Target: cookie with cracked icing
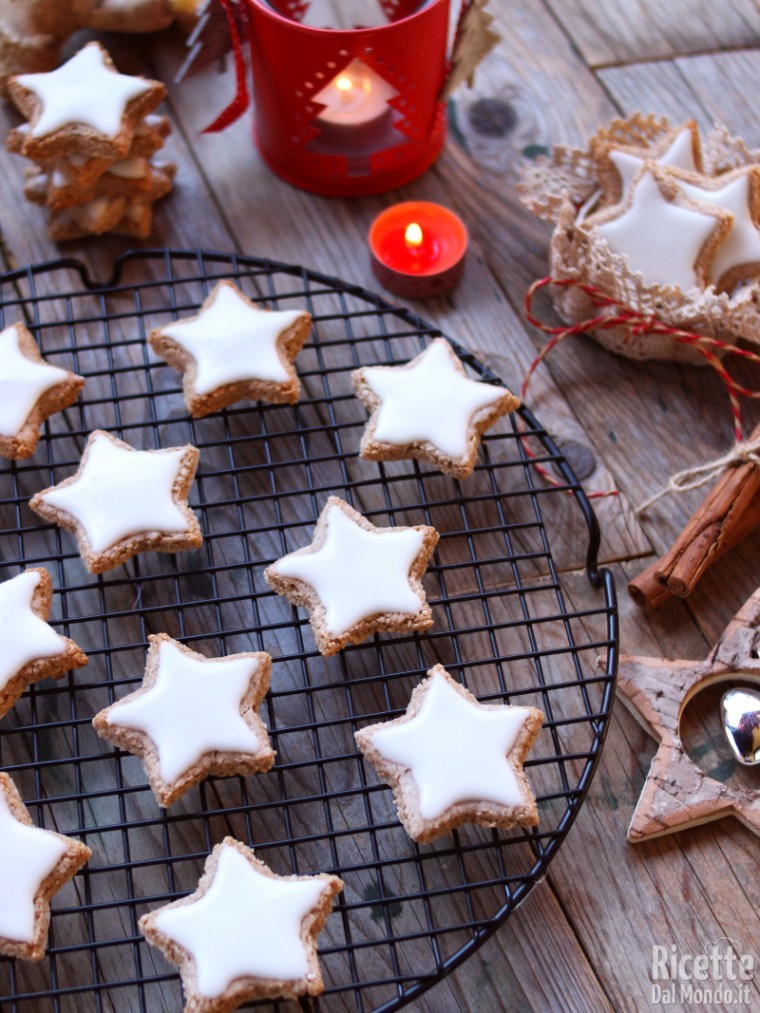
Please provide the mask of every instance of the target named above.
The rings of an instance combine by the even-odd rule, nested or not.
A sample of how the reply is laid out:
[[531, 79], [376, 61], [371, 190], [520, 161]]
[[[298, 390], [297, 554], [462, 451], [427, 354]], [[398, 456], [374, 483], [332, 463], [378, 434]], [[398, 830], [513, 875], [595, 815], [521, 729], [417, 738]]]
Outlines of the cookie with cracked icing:
[[338, 876], [325, 874], [280, 876], [255, 856], [253, 850], [228, 836], [211, 852], [195, 893], [143, 915], [138, 926], [150, 944], [161, 950], [169, 961], [179, 967], [185, 994], [185, 1013], [226, 1013], [249, 1001], [320, 995], [324, 989], [317, 951], [317, 938], [332, 909], [334, 897], [344, 888]]
[[30, 685], [48, 677], [58, 679], [67, 672], [87, 665], [87, 657], [74, 641], [58, 634], [48, 623], [53, 602], [53, 585], [49, 572], [43, 568], [30, 568], [15, 577], [0, 583], [0, 641], [2, 648], [0, 659], [0, 717], [6, 714]]
[[653, 162], [661, 166], [702, 173], [703, 168], [700, 136], [696, 121], [690, 120], [667, 131], [650, 146], [618, 145], [606, 140], [593, 139], [591, 143], [591, 152], [602, 192], [600, 207], [615, 205], [627, 198], [634, 180], [647, 162]]
[[0, 955], [38, 962], [45, 954], [51, 914], [51, 899], [91, 857], [91, 850], [78, 840], [36, 826], [15, 785], [7, 774], [0, 773], [0, 908]]
[[86, 156], [117, 159], [126, 157], [132, 144], [136, 126], [166, 95], [163, 83], [140, 77], [119, 74], [105, 49], [97, 42], [90, 42], [63, 65], [51, 72], [16, 75], [8, 81], [8, 91], [16, 106], [29, 121], [29, 129], [23, 134], [20, 153], [29, 159], [40, 160], [82, 154]]
[[138, 450], [104, 431], [96, 430], [90, 434], [77, 472], [66, 480], [35, 495], [30, 502], [31, 508], [45, 519], [74, 533], [86, 568], [94, 574], [111, 569], [135, 555], [147, 551], [176, 552], [199, 548], [202, 543], [202, 533], [197, 519], [187, 502], [199, 459], [199, 452], [193, 445], [148, 451]]
[[714, 177], [672, 169], [667, 170], [666, 177], [675, 183], [680, 191], [697, 205], [708, 205], [733, 216], [731, 228], [717, 248], [707, 267], [708, 280], [721, 290], [729, 291], [742, 282], [760, 276], [760, 166], [750, 164]]
[[404, 365], [361, 367], [351, 375], [355, 393], [371, 413], [361, 442], [360, 455], [364, 459], [385, 461], [411, 459], [424, 461], [457, 479], [468, 478], [475, 466], [482, 436], [499, 418], [515, 410], [521, 402], [509, 390], [467, 377], [462, 363], [447, 340], [437, 337], [420, 355]]
[[167, 807], [207, 776], [249, 775], [270, 770], [275, 758], [265, 726], [257, 713], [270, 684], [271, 657], [263, 652], [250, 652], [210, 659], [190, 649], [165, 634], [151, 635], [143, 686], [94, 716], [93, 724], [100, 737], [141, 758], [151, 786], [161, 807]]
[[[73, 153], [56, 158], [37, 160], [39, 168], [50, 175], [56, 171], [61, 172], [76, 185], [84, 188], [89, 187], [112, 166], [116, 163], [113, 157], [91, 157]], [[121, 161], [142, 158], [149, 159], [162, 148], [172, 128], [168, 117], [152, 114], [147, 116], [136, 125], [133, 140], [127, 155]], [[29, 124], [22, 124], [9, 132], [6, 143], [7, 150], [15, 154], [22, 154], [23, 148], [29, 129]]]
[[354, 733], [360, 750], [392, 790], [402, 825], [411, 838], [424, 844], [469, 823], [504, 829], [537, 826], [539, 813], [522, 765], [540, 730], [544, 714], [532, 707], [481, 703], [438, 664], [414, 690], [405, 713], [395, 720], [373, 724]]
[[433, 527], [423, 525], [385, 528], [376, 526], [339, 497], [331, 496], [320, 514], [311, 544], [277, 560], [265, 570], [264, 577], [271, 588], [292, 603], [306, 608], [319, 652], [326, 656], [333, 655], [349, 644], [360, 642], [376, 632], [403, 633], [428, 629], [434, 621], [421, 580], [440, 536]]
[[629, 196], [623, 203], [592, 214], [584, 222], [582, 227], [587, 230], [596, 229], [612, 253], [626, 258], [631, 271], [639, 273], [647, 286], [677, 287], [683, 292], [704, 287], [708, 281], [710, 265], [717, 251], [731, 230], [733, 216], [720, 208], [690, 199], [679, 187], [668, 171], [650, 162], [646, 164], [634, 181]]
[[84, 378], [70, 371], [49, 364], [42, 357], [34, 337], [23, 324], [17, 323], [0, 331], [0, 456], [13, 460], [28, 458], [33, 454], [39, 442], [41, 425], [52, 415], [70, 406], [78, 399], [85, 382]]
[[[95, 182], [88, 186], [80, 186], [58, 168], [51, 173], [39, 171], [40, 181], [38, 185], [45, 189], [45, 204], [53, 210], [61, 210], [88, 203], [101, 197], [124, 198], [130, 202], [136, 199], [156, 201], [171, 191], [176, 168], [172, 163], [154, 164], [144, 158], [134, 158], [113, 163]], [[31, 177], [30, 183], [35, 183], [35, 177]]]
[[244, 399], [293, 404], [298, 401], [301, 386], [293, 363], [311, 332], [311, 315], [302, 309], [281, 311], [262, 309], [240, 291], [234, 283], [225, 280], [215, 286], [196, 316], [177, 321], [152, 330], [148, 339], [154, 352], [183, 374], [183, 391], [188, 410], [193, 417], [202, 417]]

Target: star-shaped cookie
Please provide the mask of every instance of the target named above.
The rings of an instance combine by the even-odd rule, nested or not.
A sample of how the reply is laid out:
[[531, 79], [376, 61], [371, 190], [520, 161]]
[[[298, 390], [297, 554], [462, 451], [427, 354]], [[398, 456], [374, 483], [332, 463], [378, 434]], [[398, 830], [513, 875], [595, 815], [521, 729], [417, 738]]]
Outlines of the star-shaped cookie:
[[647, 162], [694, 172], [702, 172], [701, 145], [698, 128], [694, 121], [688, 121], [682, 125], [668, 130], [649, 146], [621, 145], [611, 143], [607, 140], [592, 142], [591, 150], [596, 166], [602, 192], [602, 202], [604, 206], [616, 204], [626, 199], [636, 177]]
[[136, 554], [150, 550], [172, 552], [198, 548], [203, 540], [197, 519], [186, 503], [194, 479], [199, 453], [194, 446], [141, 452], [104, 431], [96, 430], [90, 434], [77, 472], [68, 479], [35, 495], [30, 502], [30, 507], [42, 517], [76, 534], [80, 552], [89, 571], [97, 574], [113, 568]]
[[595, 228], [612, 253], [625, 257], [631, 271], [640, 273], [646, 286], [677, 286], [684, 291], [704, 286], [712, 258], [732, 227], [732, 216], [725, 211], [689, 200], [677, 187], [666, 171], [649, 163], [636, 179], [627, 202], [588, 216], [583, 228]]
[[213, 290], [203, 304], [197, 316], [171, 323], [150, 332], [149, 341], [155, 352], [183, 374], [184, 397], [191, 416], [200, 417], [219, 410], [243, 399], [258, 400], [268, 403], [297, 403], [300, 391], [300, 383], [293, 364], [311, 331], [311, 315], [303, 310], [272, 311], [260, 308], [229, 281], [222, 281]]
[[46, 363], [42, 357], [33, 336], [23, 324], [17, 323], [0, 331], [0, 456], [12, 459], [26, 459], [34, 453], [40, 438], [40, 428], [46, 419], [77, 401], [85, 382], [83, 378], [69, 371]]
[[229, 836], [210, 855], [195, 893], [149, 913], [140, 919], [140, 929], [151, 944], [161, 949], [169, 961], [179, 966], [185, 993], [185, 1009], [198, 1013], [225, 1013], [250, 1000], [320, 995], [324, 988], [317, 955], [317, 937], [332, 908], [333, 898], [344, 886], [338, 877], [326, 874], [311, 876], [279, 876], [253, 855], [253, 851]]
[[358, 643], [377, 631], [406, 632], [425, 629], [432, 625], [432, 615], [421, 580], [439, 538], [435, 528], [424, 526], [382, 528], [374, 525], [340, 498], [331, 496], [320, 514], [311, 544], [279, 559], [265, 570], [264, 577], [269, 585], [293, 604], [304, 606], [308, 611], [317, 647], [326, 656], [334, 654], [350, 643]]
[[83, 667], [89, 661], [83, 651], [71, 640], [58, 634], [48, 624], [53, 598], [53, 586], [49, 572], [42, 568], [32, 568], [0, 584], [0, 717], [7, 713], [28, 686], [47, 677], [60, 678], [69, 670]]
[[52, 897], [91, 857], [90, 849], [77, 840], [36, 827], [12, 780], [4, 772], [0, 774], [0, 955], [36, 961], [40, 960], [45, 952], [50, 921], [50, 902]]
[[705, 661], [691, 661], [621, 656], [618, 683], [619, 697], [642, 725], [659, 743], [628, 831], [628, 841], [636, 843], [728, 816], [735, 816], [756, 834], [760, 834], [760, 791], [732, 787], [706, 775], [686, 752], [680, 733], [680, 722], [687, 704], [703, 689], [716, 684], [760, 683], [760, 592], [758, 588], [729, 624]]
[[169, 806], [194, 785], [211, 774], [230, 776], [234, 774], [247, 775], [271, 769], [275, 757], [264, 725], [257, 713], [269, 687], [272, 658], [264, 652], [238, 654], [211, 660], [189, 649], [165, 634], [151, 635], [143, 687], [95, 715], [93, 725], [100, 736], [141, 758], [153, 790], [162, 808]]
[[698, 204], [710, 205], [733, 216], [731, 228], [715, 252], [708, 268], [709, 279], [721, 289], [729, 290], [742, 281], [760, 274], [760, 167], [753, 165], [739, 168], [716, 177], [711, 177], [671, 170], [667, 173], [688, 198]]
[[358, 731], [355, 736], [360, 749], [392, 789], [402, 824], [411, 838], [424, 844], [468, 822], [505, 829], [538, 825], [537, 805], [522, 768], [525, 758], [537, 736], [544, 717], [537, 708], [482, 704], [438, 664], [414, 691], [405, 714], [392, 721], [375, 724]]
[[426, 461], [455, 478], [466, 479], [474, 468], [482, 435], [497, 419], [518, 407], [520, 401], [508, 389], [467, 378], [463, 365], [447, 340], [438, 337], [417, 357], [405, 365], [364, 367], [352, 373], [353, 389], [371, 413], [361, 444], [360, 457], [372, 460], [416, 459]]
[[19, 109], [30, 121], [29, 129], [24, 135], [20, 153], [34, 160], [42, 160], [79, 153], [89, 157], [124, 158], [129, 151], [138, 121], [155, 108], [165, 95], [166, 89], [160, 82], [118, 73], [105, 49], [97, 42], [90, 42], [59, 68], [50, 72], [18, 75], [9, 79], [8, 92]]

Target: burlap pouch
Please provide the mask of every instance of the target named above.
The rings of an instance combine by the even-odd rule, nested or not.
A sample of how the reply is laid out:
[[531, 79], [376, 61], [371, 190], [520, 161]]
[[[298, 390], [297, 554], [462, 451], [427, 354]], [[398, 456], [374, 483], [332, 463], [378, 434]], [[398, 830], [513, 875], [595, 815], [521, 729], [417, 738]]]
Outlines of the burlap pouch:
[[[557, 145], [551, 157], [543, 158], [525, 170], [517, 189], [523, 204], [537, 216], [555, 224], [550, 250], [550, 272], [555, 279], [572, 279], [594, 286], [638, 313], [659, 318], [664, 324], [711, 337], [733, 346], [741, 337], [756, 345], [760, 344], [760, 284], [745, 285], [734, 294], [718, 293], [714, 287], [685, 293], [679, 287], [645, 286], [641, 275], [628, 269], [626, 258], [612, 254], [595, 229], [585, 229], [583, 223], [600, 196], [596, 167], [590, 151], [591, 144], [606, 142], [618, 146], [649, 146], [674, 127], [667, 119], [636, 114], [626, 120], [617, 120], [596, 134], [586, 151]], [[706, 362], [694, 347], [664, 335], [632, 334], [628, 326], [590, 333], [604, 348], [630, 358], [702, 363]], [[713, 176], [743, 165], [760, 163], [760, 151], [750, 151], [741, 139], [731, 135], [723, 126], [716, 126], [702, 144], [704, 172]], [[575, 325], [600, 313], [588, 295], [576, 288], [552, 289], [556, 311], [566, 323]]]

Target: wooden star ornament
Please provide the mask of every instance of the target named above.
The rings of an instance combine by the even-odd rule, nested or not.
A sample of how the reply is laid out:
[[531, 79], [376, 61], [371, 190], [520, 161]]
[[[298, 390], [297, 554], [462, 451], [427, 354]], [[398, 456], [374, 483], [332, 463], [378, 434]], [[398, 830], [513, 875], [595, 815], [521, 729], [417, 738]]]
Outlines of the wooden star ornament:
[[628, 831], [628, 842], [636, 843], [728, 816], [735, 816], [756, 834], [760, 834], [760, 790], [733, 788], [707, 776], [687, 754], [680, 736], [680, 722], [688, 702], [705, 688], [721, 682], [760, 683], [760, 591], [759, 587], [730, 623], [704, 662], [625, 656], [621, 658], [618, 685], [621, 700], [642, 725], [659, 743]]

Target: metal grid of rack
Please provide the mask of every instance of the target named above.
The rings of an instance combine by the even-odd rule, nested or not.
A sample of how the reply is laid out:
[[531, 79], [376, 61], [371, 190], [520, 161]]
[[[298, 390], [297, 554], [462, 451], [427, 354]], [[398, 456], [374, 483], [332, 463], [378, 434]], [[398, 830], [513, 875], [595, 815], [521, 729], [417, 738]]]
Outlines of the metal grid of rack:
[[[193, 889], [207, 852], [228, 832], [243, 840], [278, 872], [336, 871], [347, 885], [320, 939], [327, 1003], [315, 999], [313, 1009], [392, 1009], [417, 996], [475, 949], [528, 894], [558, 849], [584, 800], [604, 738], [613, 695], [617, 645], [617, 618], [612, 577], [595, 564], [600, 535], [592, 509], [558, 448], [525, 408], [486, 435], [475, 474], [462, 484], [411, 461], [379, 465], [356, 458], [366, 413], [351, 393], [350, 372], [361, 364], [405, 362], [440, 333], [416, 316], [358, 288], [304, 269], [237, 255], [161, 250], [126, 254], [106, 285], [94, 285], [81, 265], [69, 259], [12, 272], [0, 278], [3, 324], [27, 320], [49, 362], [75, 369], [88, 378], [81, 402], [48, 422], [34, 458], [0, 466], [0, 578], [11, 577], [27, 564], [48, 566], [56, 588], [53, 623], [88, 651], [88, 668], [32, 688], [0, 724], [0, 766], [14, 777], [36, 822], [85, 839], [95, 853], [90, 863], [54, 900], [49, 954], [38, 966], [0, 960], [0, 1007], [9, 1010], [176, 1010], [181, 1003], [177, 974], [140, 936], [136, 922], [143, 912]], [[389, 791], [362, 760], [352, 740], [355, 728], [403, 711], [414, 684], [439, 661], [483, 700], [534, 704], [547, 718], [526, 768], [539, 802], [540, 827], [505, 833], [469, 826], [429, 846], [414, 846], [399, 827]], [[209, 779], [165, 812], [156, 805], [139, 761], [99, 740], [91, 729], [92, 714], [140, 684], [148, 633], [166, 631], [208, 655], [267, 649], [274, 658], [272, 685], [263, 713], [279, 756], [273, 772], [253, 778]], [[426, 635], [377, 636], [328, 660], [318, 655], [305, 614], [270, 593], [261, 576], [271, 560], [306, 543], [320, 508], [336, 492], [378, 524], [429, 523], [442, 535], [425, 583], [436, 623]], [[40, 522], [26, 505], [32, 493], [73, 473], [89, 431], [103, 427], [141, 449], [195, 443], [202, 455], [191, 504], [200, 516], [206, 540], [199, 552], [168, 556], [148, 554], [97, 578], [85, 572], [70, 535]], [[149, 353], [144, 337], [151, 327], [194, 311], [220, 278], [233, 278], [247, 294], [277, 308], [308, 307], [315, 332], [297, 361], [305, 390], [298, 406], [239, 405], [200, 421], [187, 418], [176, 373]], [[595, 603], [575, 606], [551, 552], [558, 517], [569, 510], [583, 513], [588, 527], [588, 573]], [[488, 368], [454, 345], [473, 374], [496, 382]], [[559, 487], [543, 484], [530, 461], [556, 471]]]

